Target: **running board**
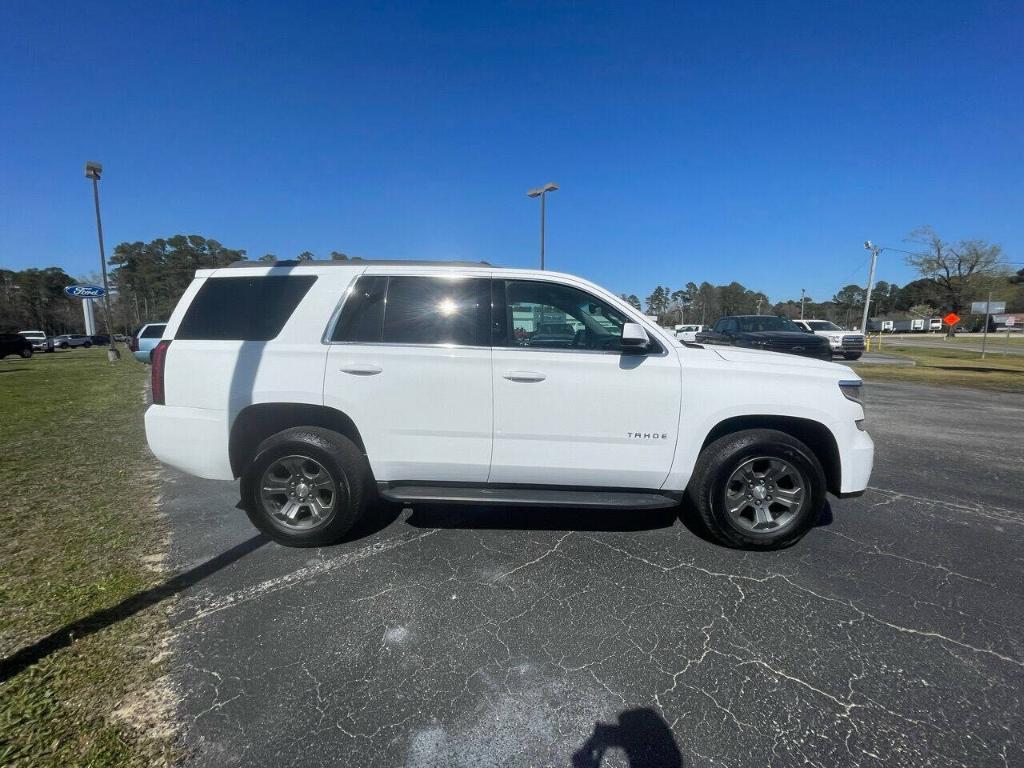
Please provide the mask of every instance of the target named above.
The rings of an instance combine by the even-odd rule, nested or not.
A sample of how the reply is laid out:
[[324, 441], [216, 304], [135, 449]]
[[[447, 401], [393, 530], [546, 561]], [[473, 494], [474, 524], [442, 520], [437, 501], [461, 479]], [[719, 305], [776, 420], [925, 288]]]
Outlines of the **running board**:
[[589, 508], [619, 508], [652, 509], [673, 507], [679, 503], [679, 499], [656, 491], [605, 490], [566, 490], [530, 487], [518, 488], [424, 485], [379, 483], [379, 492], [382, 497], [390, 501], [405, 503], [414, 502], [494, 505], [498, 504], [539, 506]]

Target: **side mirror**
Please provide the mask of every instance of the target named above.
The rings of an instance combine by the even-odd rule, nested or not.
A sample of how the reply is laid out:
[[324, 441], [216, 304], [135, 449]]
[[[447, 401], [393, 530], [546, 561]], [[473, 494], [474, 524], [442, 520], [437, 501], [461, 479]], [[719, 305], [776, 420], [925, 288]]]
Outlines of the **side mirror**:
[[648, 345], [650, 340], [642, 325], [637, 323], [627, 322], [622, 326], [621, 341], [623, 348], [631, 348], [636, 349], [644, 347]]

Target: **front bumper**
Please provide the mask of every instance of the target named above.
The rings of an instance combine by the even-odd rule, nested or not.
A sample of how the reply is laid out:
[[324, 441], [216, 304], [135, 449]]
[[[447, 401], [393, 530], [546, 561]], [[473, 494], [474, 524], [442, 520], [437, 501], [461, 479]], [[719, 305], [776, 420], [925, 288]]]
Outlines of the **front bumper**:
[[845, 440], [839, 443], [841, 467], [841, 478], [840, 497], [859, 495], [867, 488], [873, 467], [874, 449], [874, 444], [869, 434], [854, 427], [847, 435]]

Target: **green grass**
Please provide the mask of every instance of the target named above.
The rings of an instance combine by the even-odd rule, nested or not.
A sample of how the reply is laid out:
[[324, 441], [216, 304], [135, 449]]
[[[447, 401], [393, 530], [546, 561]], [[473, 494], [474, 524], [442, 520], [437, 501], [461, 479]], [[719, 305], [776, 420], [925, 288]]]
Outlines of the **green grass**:
[[[953, 345], [948, 349], [884, 343], [880, 353], [912, 359], [915, 366], [895, 366], [861, 363], [852, 363], [858, 373], [866, 379], [882, 381], [904, 381], [928, 384], [958, 386], [1024, 393], [1024, 358], [1019, 355], [1004, 355], [990, 351], [983, 361], [979, 352], [961, 349]], [[873, 346], [872, 351], [879, 351]]]
[[[142, 418], [146, 368], [126, 355], [118, 364], [108, 364], [103, 348], [36, 355], [28, 360], [12, 357], [0, 361], [0, 486], [5, 491], [0, 517], [4, 534], [0, 542], [0, 650], [5, 660], [72, 622], [81, 621], [163, 581], [159, 559], [167, 534], [156, 513], [157, 483], [145, 444]], [[160, 731], [165, 719], [153, 702], [146, 704], [165, 670], [159, 655], [167, 616], [159, 605], [118, 621], [102, 620], [81, 628], [75, 641], [51, 651], [0, 685], [0, 766], [126, 766], [163, 764], [169, 757], [169, 735]]]

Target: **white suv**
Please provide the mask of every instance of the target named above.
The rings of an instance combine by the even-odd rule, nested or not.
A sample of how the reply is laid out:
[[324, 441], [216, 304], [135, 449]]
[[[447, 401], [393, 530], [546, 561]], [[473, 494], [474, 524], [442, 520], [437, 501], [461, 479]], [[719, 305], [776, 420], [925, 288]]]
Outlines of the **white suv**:
[[732, 546], [769, 550], [795, 542], [816, 522], [828, 491], [841, 496], [862, 494], [871, 473], [874, 445], [865, 431], [860, 379], [843, 365], [754, 350], [681, 343], [613, 294], [577, 277], [545, 271], [502, 269], [479, 263], [355, 262], [242, 265], [196, 272], [152, 354], [152, 405], [145, 414], [148, 443], [160, 461], [205, 479], [240, 480], [243, 505], [253, 523], [274, 540], [293, 546], [323, 545], [340, 539], [376, 498], [406, 503], [436, 502], [651, 509], [679, 504], [686, 494], [715, 538]]

